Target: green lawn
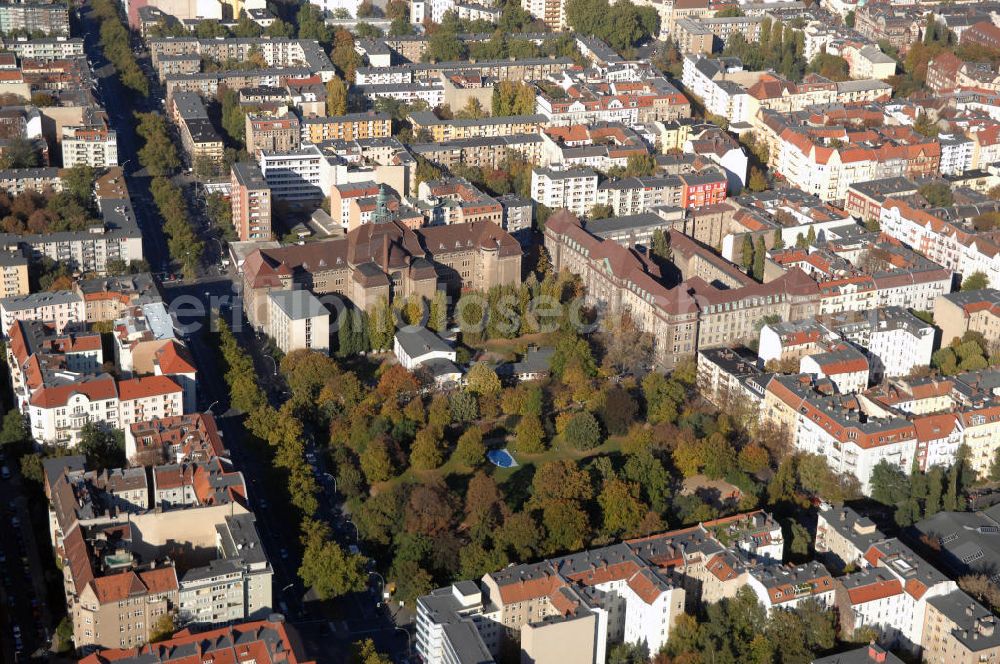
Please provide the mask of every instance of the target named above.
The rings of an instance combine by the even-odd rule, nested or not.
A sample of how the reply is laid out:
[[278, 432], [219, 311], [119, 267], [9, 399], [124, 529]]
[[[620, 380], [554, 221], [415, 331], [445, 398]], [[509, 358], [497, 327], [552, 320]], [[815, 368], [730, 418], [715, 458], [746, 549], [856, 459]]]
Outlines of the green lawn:
[[[558, 435], [552, 439], [550, 449], [538, 454], [525, 454], [509, 450], [519, 465], [511, 468], [500, 468], [486, 461], [483, 467], [509, 495], [527, 491], [536, 466], [563, 459], [578, 461], [588, 458], [618, 454], [621, 450], [622, 437], [612, 437], [596, 448], [584, 451], [577, 450], [564, 443], [562, 436]], [[472, 474], [475, 470], [450, 457], [441, 467], [433, 470], [417, 470], [409, 468], [399, 476], [374, 486], [375, 492], [400, 484], [409, 483], [423, 483], [440, 480], [450, 485], [463, 484], [462, 479]]]

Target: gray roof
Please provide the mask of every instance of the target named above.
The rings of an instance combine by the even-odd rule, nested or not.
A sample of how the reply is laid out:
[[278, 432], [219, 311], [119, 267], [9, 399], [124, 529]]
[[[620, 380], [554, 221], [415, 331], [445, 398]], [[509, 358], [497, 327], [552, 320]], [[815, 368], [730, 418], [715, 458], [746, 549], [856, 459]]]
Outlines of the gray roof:
[[396, 340], [402, 348], [411, 358], [430, 352], [449, 352], [453, 349], [445, 340], [425, 327], [412, 325], [400, 328], [395, 335]]
[[329, 312], [321, 302], [308, 290], [300, 289], [273, 291], [268, 294], [270, 301], [275, 305], [289, 318], [293, 320], [301, 320], [329, 314]]
[[239, 183], [244, 186], [250, 189], [264, 189], [268, 188], [266, 181], [260, 169], [256, 163], [252, 162], [239, 162], [232, 165], [232, 169]]
[[592, 234], [601, 237], [609, 233], [618, 232], [630, 229], [659, 228], [670, 228], [672, 224], [658, 215], [650, 212], [646, 212], [633, 215], [622, 216], [590, 221], [586, 223], [586, 230]]
[[970, 651], [976, 652], [1000, 646], [1000, 632], [997, 628], [997, 619], [989, 610], [960, 590], [955, 590], [948, 594], [934, 597], [926, 601], [959, 627], [951, 631], [952, 636]]
[[885, 535], [875, 527], [874, 522], [866, 516], [859, 515], [853, 508], [846, 506], [835, 506], [821, 514], [828, 526], [850, 542], [863, 553], [873, 544], [885, 539]]
[[957, 575], [972, 573], [981, 573], [992, 577], [1000, 571], [1000, 507], [996, 506], [977, 512], [940, 512], [915, 524], [914, 528], [920, 533], [940, 543], [939, 563], [946, 569]]
[[0, 299], [0, 306], [6, 311], [16, 311], [33, 309], [44, 306], [51, 306], [78, 302], [82, 300], [81, 296], [73, 291], [54, 291], [52, 292], [41, 292], [24, 295], [18, 295]]

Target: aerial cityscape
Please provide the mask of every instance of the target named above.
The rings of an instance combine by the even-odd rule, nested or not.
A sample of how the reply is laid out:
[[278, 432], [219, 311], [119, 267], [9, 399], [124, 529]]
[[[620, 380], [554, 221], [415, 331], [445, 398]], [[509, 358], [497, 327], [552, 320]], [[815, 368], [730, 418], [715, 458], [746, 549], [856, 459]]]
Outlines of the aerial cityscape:
[[1000, 664], [1000, 0], [12, 0], [0, 2], [0, 597], [0, 664], [897, 664]]

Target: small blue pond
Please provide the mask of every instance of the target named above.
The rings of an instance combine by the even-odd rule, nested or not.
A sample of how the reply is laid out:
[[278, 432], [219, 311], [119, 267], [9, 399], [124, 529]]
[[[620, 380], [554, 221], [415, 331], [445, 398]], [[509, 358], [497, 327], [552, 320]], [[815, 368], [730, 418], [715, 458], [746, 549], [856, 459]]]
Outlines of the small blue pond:
[[518, 464], [510, 453], [505, 449], [495, 449], [487, 452], [486, 457], [487, 455], [488, 460], [498, 467], [503, 468], [507, 468], [516, 467]]

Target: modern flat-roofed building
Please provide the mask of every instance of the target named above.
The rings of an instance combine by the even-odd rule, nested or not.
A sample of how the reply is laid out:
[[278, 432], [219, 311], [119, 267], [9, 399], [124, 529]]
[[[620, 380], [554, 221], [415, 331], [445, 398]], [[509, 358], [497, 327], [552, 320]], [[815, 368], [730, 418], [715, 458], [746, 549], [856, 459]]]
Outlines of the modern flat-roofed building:
[[61, 136], [61, 145], [64, 167], [69, 168], [80, 165], [90, 166], [96, 168], [104, 168], [118, 165], [117, 134], [115, 130], [98, 126], [63, 126]]
[[302, 349], [313, 350], [328, 353], [330, 348], [330, 312], [309, 290], [299, 289], [272, 291], [268, 294], [268, 323], [266, 332], [284, 353]]
[[233, 224], [241, 241], [268, 240], [272, 237], [271, 216], [271, 190], [257, 165], [249, 162], [241, 162], [233, 165], [231, 173], [231, 203]]
[[0, 8], [0, 33], [6, 34], [16, 31], [32, 34], [41, 33], [47, 36], [68, 36], [70, 32], [68, 9], [66, 5], [58, 3], [1, 3]]
[[24, 295], [29, 294], [28, 262], [22, 253], [17, 251], [0, 252], [0, 298]]
[[391, 117], [385, 114], [377, 113], [357, 113], [342, 116], [322, 117], [307, 117], [302, 120], [302, 140], [312, 143], [318, 143], [328, 140], [352, 140], [370, 138], [383, 138], [391, 136]]

